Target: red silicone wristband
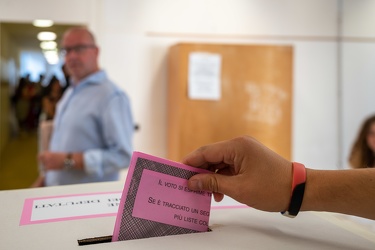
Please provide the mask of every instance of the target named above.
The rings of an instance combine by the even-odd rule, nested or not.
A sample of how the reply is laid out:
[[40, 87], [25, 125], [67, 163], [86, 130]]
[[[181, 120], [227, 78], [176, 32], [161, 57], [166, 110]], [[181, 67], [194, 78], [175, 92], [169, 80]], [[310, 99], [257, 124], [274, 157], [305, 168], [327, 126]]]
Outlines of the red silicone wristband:
[[293, 218], [297, 216], [301, 207], [303, 199], [305, 187], [306, 177], [306, 170], [304, 165], [300, 163], [294, 162], [292, 164], [293, 174], [292, 187], [292, 191], [291, 198], [288, 210], [284, 212], [281, 213], [284, 215]]
[[292, 163], [293, 169], [293, 173], [292, 190], [292, 194], [297, 185], [301, 184], [306, 182], [306, 172], [305, 167], [303, 164], [295, 162]]

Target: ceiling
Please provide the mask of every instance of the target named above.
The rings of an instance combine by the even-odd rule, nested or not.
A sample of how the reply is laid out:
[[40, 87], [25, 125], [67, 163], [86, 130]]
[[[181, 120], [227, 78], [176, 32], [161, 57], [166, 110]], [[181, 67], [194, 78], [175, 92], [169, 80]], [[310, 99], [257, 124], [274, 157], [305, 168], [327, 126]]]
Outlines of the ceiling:
[[0, 32], [7, 32], [11, 41], [15, 43], [21, 47], [26, 47], [39, 48], [40, 42], [37, 38], [37, 34], [42, 31], [51, 31], [56, 33], [57, 37], [56, 41], [58, 45], [64, 32], [75, 25], [66, 25], [54, 24], [53, 26], [45, 28], [36, 27], [29, 23], [8, 23], [2, 22]]

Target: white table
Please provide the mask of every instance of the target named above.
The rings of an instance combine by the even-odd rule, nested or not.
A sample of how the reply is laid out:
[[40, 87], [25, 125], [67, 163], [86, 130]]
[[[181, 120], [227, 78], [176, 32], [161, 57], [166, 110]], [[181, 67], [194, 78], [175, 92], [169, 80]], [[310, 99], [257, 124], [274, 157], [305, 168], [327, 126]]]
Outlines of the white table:
[[314, 213], [310, 212], [300, 213], [296, 219], [287, 218], [277, 213], [266, 213], [249, 208], [211, 209], [210, 226], [212, 232], [173, 236], [82, 246], [78, 246], [77, 240], [81, 239], [108, 235], [112, 234], [115, 221], [115, 216], [92, 218], [20, 226], [20, 220], [25, 199], [39, 197], [101, 192], [122, 192], [123, 182], [110, 182], [104, 183], [77, 185], [5, 191], [0, 191], [1, 204], [0, 209], [0, 249], [119, 249], [253, 249], [338, 249], [343, 250], [348, 249], [375, 249], [375, 232], [362, 224], [345, 216], [329, 213]]

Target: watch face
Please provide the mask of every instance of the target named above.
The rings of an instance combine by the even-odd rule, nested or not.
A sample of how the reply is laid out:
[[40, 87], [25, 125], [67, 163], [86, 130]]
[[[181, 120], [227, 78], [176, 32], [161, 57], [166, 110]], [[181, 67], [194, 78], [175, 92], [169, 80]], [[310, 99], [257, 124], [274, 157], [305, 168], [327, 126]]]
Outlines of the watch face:
[[74, 160], [70, 158], [66, 158], [64, 161], [64, 168], [67, 169], [72, 169], [74, 167], [75, 163], [75, 162]]

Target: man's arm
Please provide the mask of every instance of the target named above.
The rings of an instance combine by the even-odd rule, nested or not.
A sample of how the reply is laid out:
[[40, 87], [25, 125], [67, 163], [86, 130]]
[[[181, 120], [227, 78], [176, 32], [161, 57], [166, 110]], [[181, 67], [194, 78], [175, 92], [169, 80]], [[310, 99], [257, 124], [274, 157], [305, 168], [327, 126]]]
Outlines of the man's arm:
[[[90, 174], [101, 176], [106, 173], [116, 172], [123, 168], [127, 167], [130, 161], [132, 150], [132, 142], [134, 127], [129, 101], [127, 97], [119, 94], [113, 97], [103, 108], [100, 112], [100, 132], [96, 135], [104, 140], [104, 144], [100, 147], [87, 150], [83, 152], [70, 152], [75, 163], [73, 168], [83, 170]], [[69, 152], [55, 152], [45, 151], [38, 156], [39, 160], [43, 165], [45, 170], [58, 170], [64, 168], [64, 162]]]
[[[44, 170], [60, 170], [65, 168], [65, 164], [64, 164], [68, 154], [67, 152], [55, 152], [45, 151], [41, 153], [40, 153], [38, 157], [38, 160], [42, 163]], [[83, 153], [81, 152], [72, 152], [72, 160], [74, 161], [74, 165], [73, 168], [83, 170], [84, 168], [83, 157]]]

